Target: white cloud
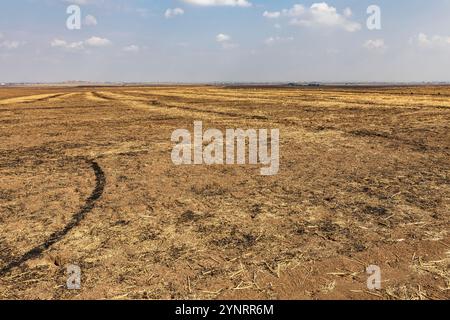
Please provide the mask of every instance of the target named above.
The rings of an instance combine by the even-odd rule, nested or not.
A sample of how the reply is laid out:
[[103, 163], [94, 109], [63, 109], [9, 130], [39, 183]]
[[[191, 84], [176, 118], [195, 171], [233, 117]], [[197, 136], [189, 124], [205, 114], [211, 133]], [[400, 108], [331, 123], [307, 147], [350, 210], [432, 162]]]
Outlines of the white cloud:
[[67, 44], [67, 42], [63, 40], [59, 39], [55, 39], [51, 41], [51, 46], [54, 47], [65, 47]]
[[292, 8], [288, 9], [283, 9], [282, 12], [283, 15], [289, 17], [297, 17], [302, 15], [305, 13], [305, 9], [303, 5], [297, 4], [295, 4]]
[[95, 16], [91, 15], [87, 15], [84, 20], [84, 24], [87, 26], [95, 26], [99, 23], [98, 22]]
[[221, 33], [216, 36], [216, 41], [222, 45], [222, 48], [227, 49], [233, 49], [238, 47], [238, 44], [232, 42], [231, 40], [232, 40], [231, 36], [226, 34]]
[[216, 36], [216, 41], [221, 43], [230, 41], [231, 40], [231, 36], [230, 36], [226, 34], [221, 33]]
[[280, 17], [281, 16], [281, 12], [277, 11], [273, 12], [266, 11], [263, 13], [263, 17], [265, 17], [269, 19], [276, 19]]
[[264, 11], [263, 16], [269, 19], [276, 19], [282, 17], [282, 16], [287, 17], [296, 17], [300, 16], [305, 13], [305, 9], [303, 5], [297, 4], [295, 4], [292, 8], [288, 9], [284, 9], [280, 11], [272, 11], [274, 12]]
[[123, 51], [126, 52], [132, 53], [136, 53], [140, 51], [140, 47], [136, 45], [129, 45], [131, 46], [127, 46], [123, 48]]
[[102, 47], [107, 46], [112, 44], [110, 40], [104, 38], [96, 37], [92, 37], [84, 41], [72, 42], [68, 42], [65, 40], [59, 39], [55, 39], [51, 41], [50, 46], [56, 48], [61, 48], [67, 50], [73, 51], [84, 50], [86, 46], [87, 47]]
[[382, 39], [377, 39], [373, 40], [368, 40], [364, 43], [363, 47], [371, 51], [380, 52], [382, 53], [386, 51], [387, 49], [387, 47], [384, 40]]
[[184, 10], [180, 8], [176, 8], [172, 9], [167, 9], [165, 13], [165, 17], [168, 18], [172, 18], [172, 17], [184, 15]]
[[317, 27], [338, 28], [343, 29], [349, 32], [354, 32], [360, 30], [361, 26], [359, 23], [351, 21], [352, 11], [350, 8], [345, 8], [341, 15], [336, 8], [331, 6], [324, 2], [311, 4], [311, 7], [306, 9], [303, 5], [299, 4], [294, 5], [292, 8], [279, 11], [271, 12], [266, 11], [263, 15], [264, 17], [273, 19], [281, 17], [286, 17], [290, 18], [290, 24], [293, 25], [305, 27]]
[[[335, 8], [323, 2], [324, 3], [314, 3], [309, 9], [306, 14], [306, 18], [296, 18], [291, 21], [291, 24], [300, 26], [311, 27], [325, 27], [340, 28], [345, 30], [349, 32], [353, 32], [357, 31], [361, 29], [361, 25], [357, 23], [350, 20], [344, 15], [339, 14]], [[348, 8], [346, 10], [348, 15], [349, 13]]]
[[51, 43], [51, 47], [60, 48], [62, 48], [68, 50], [80, 50], [84, 49], [84, 45], [82, 41], [78, 42], [72, 42], [70, 43], [64, 40], [58, 39], [54, 39]]
[[248, 1], [246, 0], [182, 0], [185, 2], [193, 5], [204, 6], [224, 6], [243, 7], [249, 7], [253, 5]]
[[0, 40], [5, 39], [1, 42], [0, 43], [0, 48], [4, 48], [9, 50], [16, 49], [26, 44], [26, 42], [13, 40], [7, 40], [1, 32], [0, 33]]
[[111, 41], [105, 38], [96, 37], [94, 36], [85, 41], [85, 43], [87, 46], [96, 47], [102, 47], [107, 46], [111, 44]]
[[421, 33], [416, 37], [415, 37], [410, 41], [418, 45], [419, 47], [424, 48], [439, 48], [450, 47], [450, 36], [445, 36], [437, 35], [429, 36], [423, 33]]
[[280, 43], [290, 42], [294, 40], [294, 38], [292, 37], [282, 37], [277, 36], [273, 37], [270, 37], [265, 40], [265, 44], [270, 46], [275, 44]]
[[6, 41], [0, 42], [0, 48], [5, 48], [10, 50], [19, 48], [21, 46], [25, 44], [24, 42], [16, 41], [4, 40]]

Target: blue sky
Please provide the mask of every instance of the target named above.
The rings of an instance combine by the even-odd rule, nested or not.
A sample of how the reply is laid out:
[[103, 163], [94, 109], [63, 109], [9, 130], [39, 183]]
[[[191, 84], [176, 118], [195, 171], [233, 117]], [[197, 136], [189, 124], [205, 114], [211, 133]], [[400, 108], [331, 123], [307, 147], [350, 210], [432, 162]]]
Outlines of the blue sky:
[[[340, 1], [240, 0], [19, 0], [0, 3], [0, 82], [51, 82], [71, 80], [102, 81], [189, 82], [240, 81], [450, 81], [450, 0], [344, 0]], [[69, 15], [65, 11], [70, 4], [77, 4], [81, 9], [81, 30], [69, 30], [65, 24]], [[369, 5], [377, 5], [381, 10], [381, 30], [369, 30], [365, 22], [369, 16], [366, 11]]]

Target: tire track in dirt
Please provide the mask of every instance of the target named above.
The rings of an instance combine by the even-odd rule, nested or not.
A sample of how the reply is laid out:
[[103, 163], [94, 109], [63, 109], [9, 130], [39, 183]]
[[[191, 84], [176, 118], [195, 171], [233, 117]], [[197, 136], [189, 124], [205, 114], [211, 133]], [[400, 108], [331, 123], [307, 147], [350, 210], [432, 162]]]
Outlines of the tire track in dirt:
[[101, 93], [96, 91], [97, 92], [92, 92], [92, 95], [97, 98], [100, 99], [102, 99], [104, 101], [113, 101], [118, 99], [113, 98]]
[[15, 104], [41, 102], [59, 98], [63, 96], [69, 95], [73, 95], [72, 94], [64, 93], [59, 93], [55, 94], [45, 94], [39, 95], [25, 96], [0, 100], [0, 105]]
[[[14, 109], [7, 105], [13, 105], [17, 104], [30, 105], [31, 103], [42, 102], [49, 102], [55, 100], [61, 99], [65, 97], [70, 97], [79, 93], [57, 93], [59, 94], [45, 95], [37, 95], [20, 97], [0, 100], [0, 106], [7, 106], [7, 108], [0, 109], [0, 112], [20, 111], [37, 110], [41, 109], [44, 110], [53, 108], [49, 107], [41, 107], [33, 108], [25, 107], [18, 109], [16, 108]], [[53, 109], [57, 109], [54, 106]]]
[[94, 189], [82, 208], [74, 215], [72, 217], [71, 221], [61, 230], [57, 231], [50, 235], [46, 241], [30, 250], [17, 259], [0, 269], [0, 277], [10, 272], [14, 268], [18, 267], [29, 260], [39, 257], [42, 253], [53, 245], [61, 240], [74, 228], [79, 225], [86, 216], [94, 207], [96, 203], [101, 197], [104, 191], [106, 184], [106, 179], [105, 174], [99, 164], [93, 160], [84, 160], [90, 165], [95, 174], [96, 180], [96, 184]]
[[96, 102], [107, 102], [111, 100], [109, 99], [104, 97], [100, 94], [97, 92], [86, 92], [85, 94], [85, 98], [88, 100]]
[[[35, 111], [39, 110], [53, 110], [51, 111], [58, 110], [62, 111], [66, 110], [85, 109], [89, 108], [91, 107], [81, 106], [65, 106], [63, 107], [35, 107], [16, 109], [0, 109], [0, 112], [12, 112], [10, 111], [19, 112]], [[97, 106], [96, 109], [103, 108], [107, 108], [104, 106]]]
[[57, 94], [47, 97], [40, 98], [28, 101], [24, 101], [23, 103], [28, 103], [41, 102], [48, 101], [50, 100], [59, 98], [63, 96], [70, 95], [68, 94]]
[[269, 120], [267, 116], [261, 115], [256, 115], [244, 114], [228, 111], [220, 111], [208, 110], [190, 107], [186, 107], [175, 105], [171, 105], [154, 99], [150, 100], [140, 97], [132, 95], [127, 95], [121, 94], [121, 95], [109, 93], [110, 97], [103, 94], [102, 93], [102, 97], [112, 100], [121, 102], [128, 101], [134, 102], [140, 108], [147, 107], [145, 108], [153, 107], [157, 107], [160, 111], [163, 107], [168, 110], [178, 110], [186, 112], [207, 114], [211, 114], [221, 116], [227, 116], [237, 118], [252, 120], [260, 120], [265, 121]]
[[257, 120], [267, 120], [269, 119], [265, 116], [257, 115], [248, 115], [232, 112], [219, 111], [207, 110], [197, 108], [189, 107], [175, 106], [166, 104], [159, 101], [154, 101], [156, 102], [151, 102], [151, 105], [164, 107], [170, 109], [176, 109], [184, 111], [201, 113], [218, 115], [222, 116], [237, 117], [242, 119]]

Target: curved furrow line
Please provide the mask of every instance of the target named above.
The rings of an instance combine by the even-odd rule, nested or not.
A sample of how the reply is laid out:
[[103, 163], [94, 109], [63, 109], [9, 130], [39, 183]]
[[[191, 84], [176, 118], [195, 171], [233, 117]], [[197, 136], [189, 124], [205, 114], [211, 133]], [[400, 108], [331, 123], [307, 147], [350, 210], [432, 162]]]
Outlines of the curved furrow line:
[[85, 160], [90, 165], [94, 172], [96, 177], [96, 184], [92, 193], [83, 206], [76, 214], [72, 216], [71, 221], [61, 230], [57, 231], [50, 235], [46, 241], [30, 250], [24, 254], [18, 259], [14, 260], [4, 267], [0, 269], [0, 277], [8, 273], [13, 269], [20, 266], [27, 261], [35, 258], [41, 255], [43, 252], [62, 239], [74, 228], [79, 225], [86, 216], [93, 208], [102, 195], [104, 191], [106, 183], [106, 178], [102, 169], [98, 163], [93, 160]]

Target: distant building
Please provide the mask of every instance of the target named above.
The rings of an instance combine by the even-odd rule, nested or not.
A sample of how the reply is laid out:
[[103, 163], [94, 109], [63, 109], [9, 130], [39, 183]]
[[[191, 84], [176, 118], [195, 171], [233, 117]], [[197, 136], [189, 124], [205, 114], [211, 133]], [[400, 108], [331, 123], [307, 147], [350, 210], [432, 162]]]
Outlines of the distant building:
[[6, 86], [6, 83], [0, 83], [0, 86]]

